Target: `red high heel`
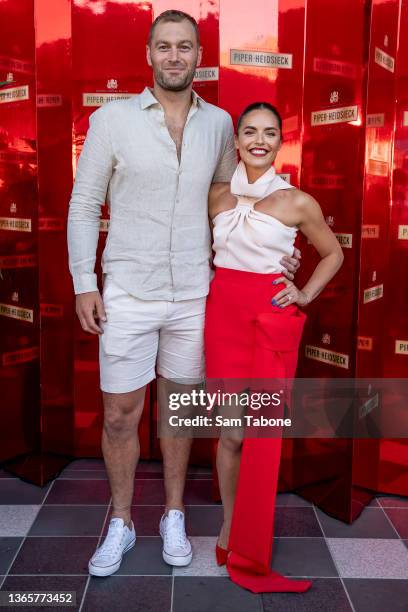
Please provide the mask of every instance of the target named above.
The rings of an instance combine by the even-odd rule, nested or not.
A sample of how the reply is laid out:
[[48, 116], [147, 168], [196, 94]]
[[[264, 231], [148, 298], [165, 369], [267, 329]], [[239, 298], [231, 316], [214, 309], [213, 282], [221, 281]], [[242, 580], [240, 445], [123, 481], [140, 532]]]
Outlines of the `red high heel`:
[[215, 549], [217, 565], [222, 566], [226, 564], [228, 558], [229, 550], [221, 547], [217, 544]]

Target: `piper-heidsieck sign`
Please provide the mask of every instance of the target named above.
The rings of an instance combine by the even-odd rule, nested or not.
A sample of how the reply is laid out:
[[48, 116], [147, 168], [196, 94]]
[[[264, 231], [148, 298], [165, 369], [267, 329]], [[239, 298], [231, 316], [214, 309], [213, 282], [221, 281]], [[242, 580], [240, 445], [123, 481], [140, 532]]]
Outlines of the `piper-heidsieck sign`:
[[376, 113], [374, 114], [367, 114], [367, 127], [383, 127], [385, 122], [385, 114], [383, 113]]
[[194, 80], [196, 82], [218, 81], [219, 77], [219, 70], [218, 66], [214, 67], [198, 67], [196, 70]]
[[329, 350], [325, 348], [309, 345], [305, 345], [305, 354], [306, 358], [322, 362], [333, 366], [342, 368], [347, 369], [349, 368], [349, 357], [348, 355]]
[[0, 90], [0, 103], [16, 102], [29, 99], [29, 85], [24, 85], [22, 86], [12, 87]]
[[27, 232], [31, 232], [32, 228], [32, 222], [30, 218], [5, 217], [0, 217], [0, 229], [3, 230], [8, 231]]
[[122, 99], [128, 99], [136, 94], [130, 93], [107, 93], [83, 93], [83, 107], [96, 107], [101, 106], [106, 103], [112, 101]]
[[288, 54], [257, 50], [235, 49], [230, 49], [230, 65], [236, 65], [249, 66], [264, 67], [284, 69], [292, 69], [293, 56], [292, 54]]
[[394, 72], [395, 61], [394, 58], [378, 47], [375, 47], [375, 63], [376, 63], [385, 69], [391, 72]]
[[399, 225], [398, 228], [398, 239], [401, 240], [408, 240], [408, 225]]
[[353, 105], [351, 106], [314, 111], [311, 115], [311, 125], [315, 126], [333, 124], [354, 121], [358, 120], [358, 105]]

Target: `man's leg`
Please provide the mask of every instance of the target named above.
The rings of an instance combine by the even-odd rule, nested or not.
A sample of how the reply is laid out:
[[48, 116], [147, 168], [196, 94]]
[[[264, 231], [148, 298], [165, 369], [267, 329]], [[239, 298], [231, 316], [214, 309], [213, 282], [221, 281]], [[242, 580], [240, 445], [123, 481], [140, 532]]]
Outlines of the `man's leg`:
[[[185, 533], [185, 526], [183, 497], [193, 432], [187, 428], [179, 430], [170, 426], [168, 421], [170, 414], [176, 414], [169, 409], [169, 398], [172, 393], [179, 394], [188, 393], [199, 386], [204, 377], [203, 333], [205, 308], [205, 298], [170, 303], [166, 322], [160, 331], [158, 358], [158, 372], [162, 377], [158, 382], [158, 396], [161, 421], [160, 442], [163, 457], [166, 500], [165, 511], [160, 524], [160, 532], [164, 542], [163, 557], [166, 562], [178, 566], [188, 565], [192, 559], [191, 545]], [[185, 407], [176, 413], [180, 416], [193, 416], [191, 407]]]
[[119, 569], [124, 554], [134, 546], [136, 539], [136, 534], [131, 518], [131, 509], [136, 465], [138, 461], [140, 448], [137, 429], [143, 410], [146, 384], [154, 378], [158, 341], [158, 329], [160, 318], [165, 311], [165, 304], [154, 302], [146, 302], [133, 297], [120, 287], [108, 276], [105, 281], [103, 297], [107, 320], [103, 327], [103, 333], [100, 337], [100, 371], [104, 405], [104, 424], [102, 438], [102, 448], [109, 479], [113, 501], [113, 511], [106, 537], [89, 562], [90, 575], [103, 576], [110, 575]]
[[135, 471], [140, 455], [140, 447], [137, 429], [143, 410], [146, 386], [128, 393], [103, 393], [104, 407], [104, 424], [102, 438], [102, 449], [109, 480], [112, 496], [112, 518], [122, 518], [126, 526], [130, 527], [131, 519], [131, 506], [133, 494]]
[[[163, 458], [165, 497], [166, 502], [165, 509], [166, 515], [171, 509], [175, 509], [185, 512], [183, 497], [188, 464], [192, 442], [192, 437], [183, 433], [182, 437], [176, 437], [176, 433], [163, 422], [163, 430], [160, 434], [160, 446]], [[175, 382], [160, 378], [158, 382], [158, 397], [160, 416], [161, 422], [168, 420], [169, 413], [168, 406], [168, 399], [171, 393], [188, 393], [192, 387], [175, 383]], [[170, 435], [166, 435], [166, 429]]]

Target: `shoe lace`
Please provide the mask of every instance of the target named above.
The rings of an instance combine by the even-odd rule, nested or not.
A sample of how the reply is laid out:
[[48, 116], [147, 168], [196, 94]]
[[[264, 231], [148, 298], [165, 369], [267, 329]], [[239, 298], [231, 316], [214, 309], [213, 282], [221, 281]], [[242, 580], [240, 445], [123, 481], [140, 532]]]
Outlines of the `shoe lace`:
[[[108, 533], [103, 543], [100, 547], [97, 552], [98, 556], [116, 554], [119, 550], [125, 536], [125, 532], [119, 524], [113, 523], [109, 527]], [[122, 532], [121, 537], [120, 532]]]
[[182, 548], [186, 545], [187, 539], [183, 525], [183, 521], [181, 516], [176, 517], [168, 518], [169, 523], [165, 533], [166, 542], [169, 546], [178, 548]]

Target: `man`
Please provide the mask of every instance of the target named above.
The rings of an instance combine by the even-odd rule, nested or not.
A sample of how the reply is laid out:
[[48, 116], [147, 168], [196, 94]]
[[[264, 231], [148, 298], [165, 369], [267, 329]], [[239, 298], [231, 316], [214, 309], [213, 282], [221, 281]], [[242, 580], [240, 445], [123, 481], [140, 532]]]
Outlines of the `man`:
[[[108, 576], [119, 568], [124, 553], [135, 544], [136, 536], [130, 515], [135, 471], [139, 456], [138, 425], [143, 409], [146, 385], [155, 378], [155, 369], [165, 380], [189, 383], [203, 379], [203, 332], [205, 301], [209, 283], [210, 237], [207, 212], [208, 190], [212, 182], [229, 182], [237, 164], [231, 117], [226, 112], [204, 101], [192, 89], [193, 78], [202, 56], [197, 22], [181, 11], [165, 11], [152, 24], [147, 47], [147, 62], [153, 67], [154, 87], [130, 99], [113, 102], [100, 108], [91, 116], [90, 127], [78, 165], [70, 206], [68, 229], [70, 268], [74, 280], [77, 313], [84, 331], [100, 335], [100, 367], [104, 406], [103, 453], [111, 488], [113, 511], [106, 540], [89, 561], [91, 575]], [[191, 545], [185, 534], [183, 496], [191, 439], [162, 437], [160, 441], [163, 456], [166, 505], [160, 524], [164, 560], [171, 565], [182, 566], [189, 564], [192, 558]], [[98, 291], [94, 268], [99, 230], [100, 208], [107, 198], [111, 217], [108, 238], [103, 257], [104, 286], [103, 299]], [[285, 264], [290, 270], [297, 265], [292, 259]]]

